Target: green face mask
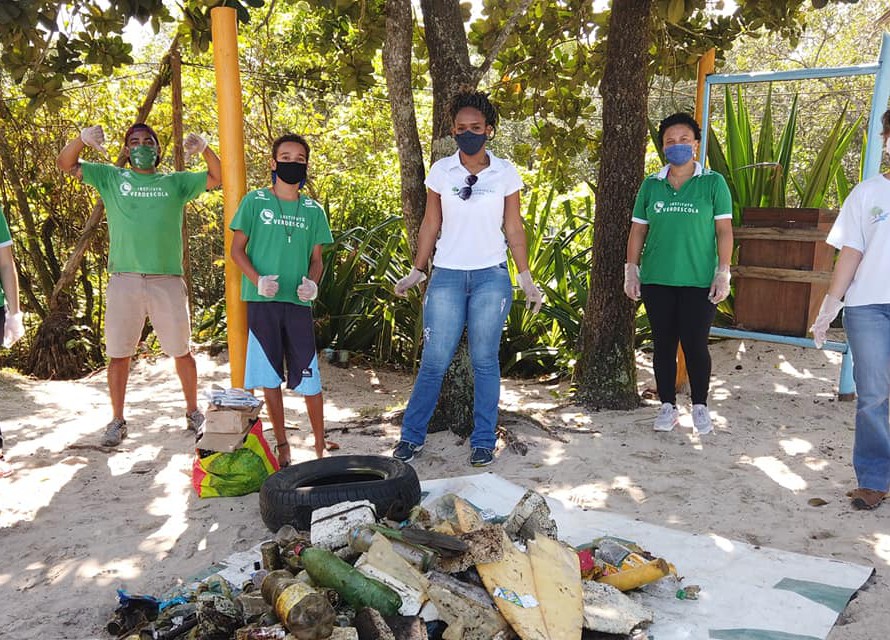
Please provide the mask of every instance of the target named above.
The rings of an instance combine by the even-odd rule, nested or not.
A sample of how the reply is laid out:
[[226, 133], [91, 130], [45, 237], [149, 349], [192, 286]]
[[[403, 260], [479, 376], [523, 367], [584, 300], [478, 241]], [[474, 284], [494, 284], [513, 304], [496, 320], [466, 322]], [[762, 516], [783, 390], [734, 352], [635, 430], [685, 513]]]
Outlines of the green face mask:
[[139, 169], [150, 169], [154, 167], [157, 159], [157, 150], [154, 146], [144, 145], [139, 145], [130, 149], [130, 161], [133, 166]]

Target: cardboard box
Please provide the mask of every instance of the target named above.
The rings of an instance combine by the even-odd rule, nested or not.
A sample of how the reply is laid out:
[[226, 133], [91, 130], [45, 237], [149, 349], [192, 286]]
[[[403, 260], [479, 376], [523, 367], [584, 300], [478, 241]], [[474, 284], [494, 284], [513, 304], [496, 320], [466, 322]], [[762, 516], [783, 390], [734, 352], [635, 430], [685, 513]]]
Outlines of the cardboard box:
[[261, 401], [259, 406], [252, 408], [222, 408], [210, 404], [205, 414], [205, 421], [203, 428], [205, 434], [217, 434], [242, 435], [249, 430], [251, 421], [258, 417], [263, 405]]
[[246, 433], [213, 433], [203, 432], [197, 441], [195, 447], [198, 449], [221, 452], [230, 452], [234, 451], [242, 446]]

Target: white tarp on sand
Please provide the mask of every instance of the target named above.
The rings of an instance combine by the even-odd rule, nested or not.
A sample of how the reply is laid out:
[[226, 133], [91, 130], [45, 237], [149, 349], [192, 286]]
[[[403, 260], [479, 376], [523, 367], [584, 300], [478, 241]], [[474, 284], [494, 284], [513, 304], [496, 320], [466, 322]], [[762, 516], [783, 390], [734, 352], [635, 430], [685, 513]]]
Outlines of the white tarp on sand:
[[[872, 574], [872, 567], [760, 547], [714, 535], [696, 535], [639, 521], [606, 511], [584, 510], [547, 498], [553, 517], [559, 528], [559, 538], [577, 546], [603, 535], [611, 535], [634, 541], [648, 551], [673, 563], [686, 584], [701, 585], [702, 591], [697, 601], [678, 600], [672, 590], [657, 589], [640, 594], [640, 602], [655, 612], [655, 623], [648, 629], [652, 640], [814, 640], [826, 637], [850, 598]], [[508, 515], [527, 489], [492, 473], [422, 482], [424, 504], [429, 504], [445, 493], [455, 493], [482, 509], [489, 509], [503, 516]]]
[[[824, 640], [851, 597], [872, 574], [872, 567], [760, 547], [714, 535], [698, 535], [646, 523], [605, 511], [585, 510], [548, 498], [553, 517], [558, 525], [560, 539], [574, 545], [584, 544], [602, 535], [611, 535], [634, 541], [649, 552], [674, 564], [684, 580], [682, 584], [698, 584], [702, 590], [698, 600], [677, 600], [673, 589], [648, 589], [639, 593], [639, 601], [655, 612], [655, 622], [648, 630], [650, 640]], [[422, 481], [423, 503], [429, 505], [447, 492], [459, 495], [478, 507], [506, 517], [527, 490], [491, 472], [478, 475]], [[259, 545], [247, 551], [234, 554], [196, 579], [216, 572], [238, 586], [249, 577], [259, 553]]]

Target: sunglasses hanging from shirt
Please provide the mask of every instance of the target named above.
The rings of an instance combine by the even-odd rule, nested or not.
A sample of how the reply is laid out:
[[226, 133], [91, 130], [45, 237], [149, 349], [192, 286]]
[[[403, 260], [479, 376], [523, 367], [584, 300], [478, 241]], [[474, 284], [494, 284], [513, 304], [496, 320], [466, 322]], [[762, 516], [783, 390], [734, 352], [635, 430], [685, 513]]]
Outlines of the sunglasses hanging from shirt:
[[474, 174], [471, 174], [466, 177], [465, 181], [467, 186], [461, 188], [458, 193], [459, 198], [465, 201], [471, 197], [472, 193], [472, 188], [476, 183], [478, 179], [478, 176]]

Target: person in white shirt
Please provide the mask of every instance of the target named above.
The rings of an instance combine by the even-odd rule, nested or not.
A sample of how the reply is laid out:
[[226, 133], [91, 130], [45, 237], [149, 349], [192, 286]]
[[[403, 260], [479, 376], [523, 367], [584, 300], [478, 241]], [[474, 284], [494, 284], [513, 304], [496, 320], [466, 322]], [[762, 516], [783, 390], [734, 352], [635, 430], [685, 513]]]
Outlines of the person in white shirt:
[[507, 267], [508, 246], [519, 272], [517, 279], [534, 314], [538, 312], [544, 298], [529, 273], [526, 236], [520, 212], [520, 190], [523, 184], [513, 164], [488, 152], [486, 145], [497, 125], [498, 114], [485, 93], [466, 88], [459, 91], [450, 102], [449, 111], [458, 152], [433, 164], [426, 179], [427, 201], [412, 270], [394, 286], [396, 295], [404, 296], [409, 289], [426, 279], [426, 268], [435, 248], [433, 267], [423, 306], [423, 352], [419, 372], [404, 416], [400, 440], [392, 456], [408, 463], [423, 449], [429, 421], [436, 406], [443, 378], [466, 326], [474, 377], [474, 428], [470, 438], [472, 466], [483, 466], [493, 463], [500, 384], [499, 346], [502, 330], [512, 302], [512, 286]]
[[[817, 348], [824, 343], [829, 325], [842, 309], [845, 331], [853, 359], [853, 370], [857, 393], [853, 461], [858, 487], [849, 493], [854, 509], [873, 509], [883, 501], [890, 489], [890, 364], [890, 265], [890, 171], [868, 179], [856, 186], [846, 199], [826, 241], [840, 251], [829, 288], [812, 329]], [[882, 115], [884, 149], [890, 154], [890, 109]]]

